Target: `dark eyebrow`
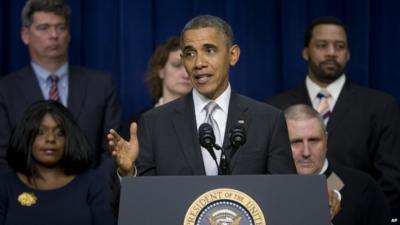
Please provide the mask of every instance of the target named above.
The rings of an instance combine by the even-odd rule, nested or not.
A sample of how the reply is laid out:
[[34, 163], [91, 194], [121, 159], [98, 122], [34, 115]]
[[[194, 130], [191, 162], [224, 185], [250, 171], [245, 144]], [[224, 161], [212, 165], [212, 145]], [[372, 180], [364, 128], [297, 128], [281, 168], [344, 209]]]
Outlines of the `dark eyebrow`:
[[340, 40], [339, 41], [335, 41], [335, 44], [346, 44], [344, 45], [348, 44], [344, 41]]
[[207, 43], [202, 46], [205, 48], [217, 48], [217, 46], [213, 44], [209, 44]]
[[182, 52], [189, 50], [193, 50], [194, 48], [190, 45], [186, 46], [184, 46], [182, 50]]
[[298, 142], [302, 142], [302, 139], [300, 138], [296, 138], [291, 140], [290, 139], [290, 143]]
[[312, 141], [318, 141], [323, 139], [319, 137], [318, 137], [310, 137], [309, 140]]

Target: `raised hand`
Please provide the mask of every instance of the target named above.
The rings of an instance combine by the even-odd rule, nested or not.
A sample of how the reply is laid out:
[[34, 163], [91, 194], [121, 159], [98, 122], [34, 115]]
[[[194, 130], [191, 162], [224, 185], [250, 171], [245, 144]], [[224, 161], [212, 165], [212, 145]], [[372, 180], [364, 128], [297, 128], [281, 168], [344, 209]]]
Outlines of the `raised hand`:
[[112, 157], [119, 169], [119, 174], [122, 176], [134, 175], [135, 162], [138, 157], [139, 151], [139, 145], [137, 137], [137, 124], [133, 122], [130, 127], [130, 138], [129, 142], [123, 138], [112, 128], [107, 136]]

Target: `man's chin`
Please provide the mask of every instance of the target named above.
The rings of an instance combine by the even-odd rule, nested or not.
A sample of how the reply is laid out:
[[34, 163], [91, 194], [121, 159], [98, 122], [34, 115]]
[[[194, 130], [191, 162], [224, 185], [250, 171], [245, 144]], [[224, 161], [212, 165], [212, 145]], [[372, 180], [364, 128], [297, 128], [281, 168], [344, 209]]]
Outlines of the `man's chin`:
[[331, 83], [338, 79], [341, 75], [327, 75], [325, 76], [320, 78], [321, 81], [325, 83]]
[[328, 71], [324, 71], [318, 75], [318, 80], [319, 80], [324, 83], [331, 83], [339, 78], [343, 73], [343, 71], [334, 71], [330, 70]]
[[298, 167], [297, 166], [298, 174], [303, 175], [311, 175], [315, 173], [315, 171], [316, 171], [314, 166], [310, 164], [305, 164], [307, 165], [302, 165]]

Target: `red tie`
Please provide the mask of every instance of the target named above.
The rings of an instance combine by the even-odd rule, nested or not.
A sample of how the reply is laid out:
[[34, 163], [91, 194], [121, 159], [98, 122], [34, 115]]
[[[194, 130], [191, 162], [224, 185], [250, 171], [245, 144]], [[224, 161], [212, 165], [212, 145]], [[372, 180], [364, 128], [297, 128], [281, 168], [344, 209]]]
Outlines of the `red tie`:
[[57, 75], [52, 74], [47, 78], [50, 80], [51, 84], [49, 92], [49, 99], [52, 100], [56, 101], [60, 101], [60, 99], [57, 86], [59, 79]]

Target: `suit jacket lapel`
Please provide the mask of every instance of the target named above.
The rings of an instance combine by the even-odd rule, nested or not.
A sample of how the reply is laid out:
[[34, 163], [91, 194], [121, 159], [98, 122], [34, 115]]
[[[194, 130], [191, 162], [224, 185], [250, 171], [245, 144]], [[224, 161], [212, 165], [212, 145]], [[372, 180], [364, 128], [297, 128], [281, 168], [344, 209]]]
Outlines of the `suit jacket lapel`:
[[340, 121], [347, 113], [347, 111], [352, 108], [350, 107], [355, 104], [354, 103], [355, 99], [352, 97], [355, 96], [351, 93], [353, 92], [350, 81], [346, 80], [346, 82], [342, 89], [336, 102], [331, 115], [328, 122], [327, 127], [328, 132], [332, 131]]
[[[223, 145], [223, 149], [227, 152], [228, 158], [231, 153], [232, 149], [229, 138], [229, 130], [233, 127], [238, 124], [238, 120], [239, 121], [243, 122], [243, 124], [241, 123], [244, 127], [245, 130], [248, 130], [250, 125], [251, 125], [251, 118], [248, 114], [248, 109], [249, 111], [248, 105], [244, 102], [240, 100], [240, 96], [236, 93], [232, 91], [229, 107], [227, 122], [225, 130], [224, 140]], [[234, 168], [239, 154], [241, 154], [241, 153], [240, 149], [234, 156], [231, 160], [230, 164], [231, 170], [232, 172]]]
[[189, 94], [183, 97], [175, 109], [175, 113], [172, 117], [174, 127], [180, 143], [182, 149], [187, 161], [190, 165], [195, 175], [204, 175], [205, 171], [202, 157], [201, 152], [201, 148], [198, 139], [198, 134], [194, 109], [194, 105], [193, 101], [192, 94]]
[[[354, 101], [352, 92], [351, 83], [350, 81], [346, 80], [346, 82], [336, 102], [331, 115], [328, 122], [327, 127], [328, 132], [329, 132], [335, 128], [338, 123], [343, 117], [350, 108]], [[308, 94], [308, 92], [305, 84], [303, 84], [296, 88], [296, 89], [294, 96], [293, 96], [296, 100], [295, 104], [296, 103], [300, 103], [302, 102], [308, 105], [312, 106], [311, 100]]]
[[78, 118], [80, 113], [83, 106], [84, 101], [86, 93], [87, 86], [86, 77], [82, 72], [82, 71], [75, 67], [71, 66], [69, 70], [69, 79], [68, 102], [68, 108], [76, 118]]
[[305, 83], [297, 87], [294, 93], [294, 96], [296, 100], [296, 104], [306, 104], [310, 106], [312, 106], [311, 99], [308, 93], [307, 87], [306, 87]]
[[20, 92], [24, 97], [29, 105], [39, 100], [43, 100], [44, 98], [37, 79], [31, 66], [28, 66], [23, 69], [19, 74], [14, 76], [19, 76], [19, 82], [17, 82], [17, 86], [20, 91]]

